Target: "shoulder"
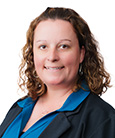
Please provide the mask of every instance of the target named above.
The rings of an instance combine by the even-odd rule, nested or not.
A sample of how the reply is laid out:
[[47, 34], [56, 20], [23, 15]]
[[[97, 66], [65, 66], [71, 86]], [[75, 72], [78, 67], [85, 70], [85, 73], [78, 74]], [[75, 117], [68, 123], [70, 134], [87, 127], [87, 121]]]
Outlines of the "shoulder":
[[22, 109], [18, 104], [18, 102], [22, 102], [21, 101], [23, 102], [26, 98], [27, 100], [27, 97], [23, 97], [25, 98], [22, 98], [16, 101], [11, 107], [5, 117], [3, 121], [0, 126], [0, 137], [1, 137], [3, 133], [4, 133], [7, 128], [17, 116], [18, 115], [21, 113]]
[[87, 110], [87, 112], [91, 112], [91, 113], [95, 112], [93, 113], [98, 112], [94, 115], [101, 114], [109, 117], [110, 116], [114, 115], [115, 117], [115, 110], [111, 105], [106, 102], [100, 97], [92, 93], [91, 93], [84, 102], [83, 105]]
[[7, 123], [8, 122], [12, 122], [13, 118], [14, 120], [15, 118], [23, 109], [23, 108], [29, 104], [32, 104], [30, 103], [34, 102], [30, 97], [26, 96], [23, 98], [21, 98], [16, 101], [11, 107], [7, 113], [4, 120], [3, 119], [3, 123], [6, 122]]
[[[16, 114], [18, 111], [20, 112], [23, 109], [19, 107], [18, 102], [20, 102], [24, 100], [21, 98], [14, 102], [8, 111], [3, 122], [6, 120], [8, 121], [9, 120], [14, 117], [14, 114]], [[7, 119], [9, 119], [7, 120]]]
[[23, 101], [28, 98], [26, 97], [18, 99], [16, 102], [15, 101], [8, 111], [1, 125], [5, 122], [6, 123], [11, 122], [13, 118], [14, 119], [22, 110], [22, 108], [18, 105], [18, 101], [19, 102]]
[[83, 122], [89, 121], [89, 123], [93, 124], [91, 125], [96, 125], [96, 124], [98, 125], [106, 121], [107, 120], [115, 120], [115, 110], [111, 105], [106, 102], [100, 97], [92, 93], [89, 94], [89, 95], [83, 102], [80, 106], [79, 108], [80, 112], [79, 113], [82, 118]]
[[105, 101], [99, 96], [96, 95], [92, 93], [90, 93], [84, 101], [72, 112], [68, 112], [67, 115], [70, 116], [68, 115], [80, 114], [81, 117], [82, 115], [85, 119], [88, 115], [89, 118], [89, 116], [93, 118], [93, 119], [96, 118], [102, 117], [103, 118], [105, 117], [106, 118], [110, 117], [115, 116], [115, 109], [109, 104]]
[[[82, 113], [86, 116], [83, 116], [83, 124], [84, 122], [88, 129], [89, 127], [90, 129], [91, 130], [89, 134], [92, 137], [90, 138], [98, 137], [102, 137], [102, 134], [104, 138], [108, 137], [107, 138], [110, 136], [112, 138], [113, 138], [114, 133], [115, 129], [115, 110], [111, 105], [106, 102], [100, 97], [92, 93], [87, 97], [87, 98], [82, 105], [83, 108]], [[89, 132], [89, 131], [90, 130], [86, 131]]]
[[73, 127], [72, 130], [72, 132], [77, 133], [79, 132], [80, 137], [82, 135], [89, 138], [98, 138], [96, 137], [102, 138], [100, 137], [108, 138], [109, 135], [112, 138], [113, 138], [114, 133], [115, 129], [115, 109], [101, 98], [98, 96], [92, 93], [90, 93], [88, 97], [72, 112], [69, 112], [65, 113], [68, 119], [71, 123]]

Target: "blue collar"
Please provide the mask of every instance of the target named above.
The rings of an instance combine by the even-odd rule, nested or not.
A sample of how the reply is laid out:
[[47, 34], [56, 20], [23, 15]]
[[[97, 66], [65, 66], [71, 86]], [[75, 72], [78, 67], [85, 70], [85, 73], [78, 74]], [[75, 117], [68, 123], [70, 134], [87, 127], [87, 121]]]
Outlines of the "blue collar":
[[34, 102], [31, 97], [27, 97], [27, 98], [17, 103], [19, 106], [19, 107], [24, 108], [32, 104], [32, 105], [35, 104], [35, 100]]
[[78, 105], [82, 103], [82, 101], [84, 101], [88, 95], [89, 95], [90, 91], [85, 91], [82, 89], [81, 89], [77, 91], [72, 93], [67, 99], [63, 105], [58, 111], [71, 111], [75, 110], [78, 106]]

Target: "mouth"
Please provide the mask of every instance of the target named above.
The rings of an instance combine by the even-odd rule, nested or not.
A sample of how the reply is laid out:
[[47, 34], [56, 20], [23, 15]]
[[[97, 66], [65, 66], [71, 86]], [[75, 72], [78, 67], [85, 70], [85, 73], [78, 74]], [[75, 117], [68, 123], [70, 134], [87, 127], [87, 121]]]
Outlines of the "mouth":
[[55, 70], [60, 70], [64, 68], [64, 66], [58, 67], [54, 67], [46, 66], [44, 67], [46, 70], [57, 71]]

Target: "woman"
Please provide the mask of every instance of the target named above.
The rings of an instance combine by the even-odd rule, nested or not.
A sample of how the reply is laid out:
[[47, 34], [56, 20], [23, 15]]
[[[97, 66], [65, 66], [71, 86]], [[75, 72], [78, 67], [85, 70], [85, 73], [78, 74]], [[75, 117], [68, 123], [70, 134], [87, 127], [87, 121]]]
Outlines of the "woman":
[[98, 45], [91, 32], [87, 24], [76, 12], [71, 9], [61, 8], [47, 8], [44, 12], [31, 23], [27, 33], [27, 40], [26, 44], [23, 49], [23, 57], [22, 62], [20, 66], [20, 74], [19, 85], [22, 90], [27, 90], [28, 92], [27, 96], [19, 100], [12, 106], [3, 122], [0, 127], [0, 137], [5, 138], [10, 138], [8, 137], [17, 138], [68, 138], [115, 138], [115, 111], [110, 105], [105, 102], [99, 97], [102, 93], [106, 92], [107, 88], [110, 87], [110, 78], [109, 74], [105, 71], [103, 59], [98, 50]]

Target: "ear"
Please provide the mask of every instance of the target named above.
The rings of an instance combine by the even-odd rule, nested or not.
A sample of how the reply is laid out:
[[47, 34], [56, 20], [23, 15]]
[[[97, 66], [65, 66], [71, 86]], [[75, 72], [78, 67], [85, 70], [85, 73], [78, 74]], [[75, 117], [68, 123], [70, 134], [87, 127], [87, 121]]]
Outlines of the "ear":
[[82, 63], [84, 59], [85, 55], [85, 47], [83, 45], [82, 48], [80, 50], [80, 63]]

